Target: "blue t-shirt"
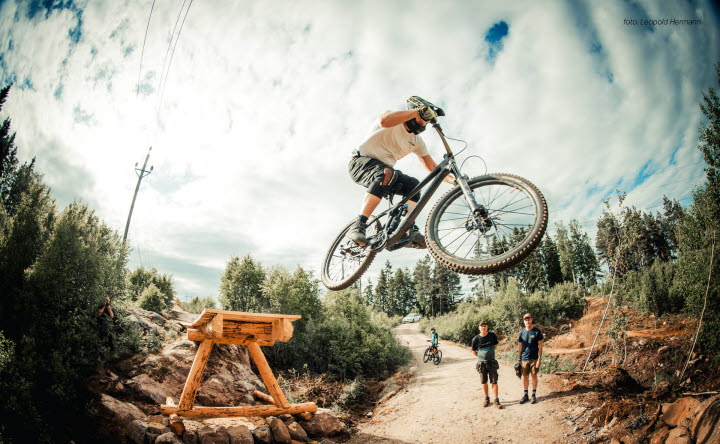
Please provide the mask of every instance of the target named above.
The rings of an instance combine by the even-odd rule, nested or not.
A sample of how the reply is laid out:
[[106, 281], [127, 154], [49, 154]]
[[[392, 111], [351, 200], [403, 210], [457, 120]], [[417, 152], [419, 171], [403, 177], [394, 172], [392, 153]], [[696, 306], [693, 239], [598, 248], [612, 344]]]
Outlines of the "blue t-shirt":
[[432, 333], [431, 342], [432, 345], [437, 345], [438, 343], [438, 334], [439, 333], [436, 332]]
[[522, 344], [522, 349], [521, 360], [524, 361], [538, 360], [538, 343], [544, 339], [541, 330], [534, 326], [530, 331], [524, 328], [519, 332], [518, 342]]

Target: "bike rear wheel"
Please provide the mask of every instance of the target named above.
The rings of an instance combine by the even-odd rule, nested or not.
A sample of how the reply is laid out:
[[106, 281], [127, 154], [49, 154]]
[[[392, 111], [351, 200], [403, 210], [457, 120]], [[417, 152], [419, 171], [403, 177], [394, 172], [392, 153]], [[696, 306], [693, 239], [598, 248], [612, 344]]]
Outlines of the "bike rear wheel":
[[424, 363], [427, 363], [429, 360], [431, 356], [431, 351], [430, 349], [426, 349], [424, 353], [423, 360]]
[[493, 273], [507, 269], [516, 264], [529, 255], [540, 243], [547, 227], [548, 214], [546, 201], [541, 193], [532, 183], [521, 177], [508, 174], [491, 174], [470, 179], [468, 183], [476, 202], [487, 210], [491, 225], [478, 224], [459, 185], [447, 192], [436, 204], [427, 220], [426, 230], [429, 250], [436, 260], [447, 268], [456, 272], [473, 275]]
[[434, 359], [433, 361], [435, 365], [439, 365], [440, 362], [442, 358], [442, 352], [441, 350], [437, 350], [437, 351], [435, 354]]
[[[371, 250], [370, 246], [360, 246], [356, 244], [346, 236], [355, 223], [355, 219], [345, 227], [331, 245], [323, 262], [321, 277], [324, 284], [328, 289], [337, 291], [347, 288], [357, 281], [369, 267], [377, 253]], [[368, 238], [378, 231], [380, 227], [380, 223], [376, 222], [366, 228]]]

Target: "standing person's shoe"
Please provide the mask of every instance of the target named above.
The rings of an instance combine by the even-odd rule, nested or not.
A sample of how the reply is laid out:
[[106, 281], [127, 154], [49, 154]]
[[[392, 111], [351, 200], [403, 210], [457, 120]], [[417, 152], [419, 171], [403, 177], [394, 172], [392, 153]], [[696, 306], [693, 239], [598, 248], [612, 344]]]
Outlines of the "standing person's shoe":
[[490, 406], [490, 402], [489, 398], [486, 398], [483, 404], [483, 407], [488, 407]]
[[347, 234], [347, 237], [358, 245], [362, 246], [366, 246], [368, 242], [366, 235], [366, 224], [358, 220], [355, 224]]
[[520, 398], [519, 404], [523, 404], [528, 402], [529, 400], [527, 393], [526, 395], [525, 393], [521, 399]]
[[499, 401], [499, 400], [497, 397], [494, 402], [494, 406], [498, 409], [502, 409], [503, 407]]
[[537, 403], [537, 400], [535, 395], [532, 395], [530, 403], [533, 404]]
[[409, 238], [410, 242], [404, 246], [406, 248], [426, 249], [426, 243], [425, 238], [420, 232], [419, 228], [414, 224], [403, 237]]

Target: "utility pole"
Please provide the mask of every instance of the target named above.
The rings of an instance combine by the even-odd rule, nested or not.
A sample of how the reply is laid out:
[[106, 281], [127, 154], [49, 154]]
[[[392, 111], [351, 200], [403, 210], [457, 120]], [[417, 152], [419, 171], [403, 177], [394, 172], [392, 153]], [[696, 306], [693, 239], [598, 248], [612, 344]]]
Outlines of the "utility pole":
[[130, 209], [123, 238], [123, 245], [125, 244], [129, 230], [130, 222], [134, 206], [139, 189], [141, 180], [152, 172], [154, 166], [151, 166], [149, 170], [145, 170], [147, 165], [152, 147], [150, 147], [144, 163], [142, 169], [137, 169], [138, 163], [135, 164], [135, 169], [138, 179]]

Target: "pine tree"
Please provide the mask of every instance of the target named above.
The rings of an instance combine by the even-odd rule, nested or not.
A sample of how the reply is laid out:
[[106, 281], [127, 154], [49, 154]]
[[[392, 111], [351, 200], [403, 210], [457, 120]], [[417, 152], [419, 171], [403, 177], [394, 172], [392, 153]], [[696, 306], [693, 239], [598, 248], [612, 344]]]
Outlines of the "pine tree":
[[389, 314], [391, 310], [390, 303], [391, 305], [390, 285], [390, 281], [392, 277], [392, 267], [389, 261], [386, 261], [385, 266], [380, 272], [375, 289], [375, 308]]
[[413, 276], [416, 298], [420, 313], [424, 316], [434, 316], [434, 310], [432, 281], [432, 270], [431, 259], [429, 255], [426, 255], [425, 257], [417, 262], [413, 270]]
[[547, 283], [547, 287], [551, 288], [555, 285], [563, 281], [562, 273], [557, 248], [551, 236], [546, 234], [540, 248], [540, 252], [542, 259], [543, 268], [545, 275], [545, 279]]

